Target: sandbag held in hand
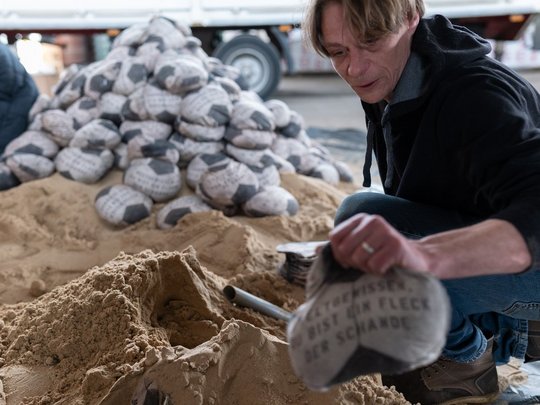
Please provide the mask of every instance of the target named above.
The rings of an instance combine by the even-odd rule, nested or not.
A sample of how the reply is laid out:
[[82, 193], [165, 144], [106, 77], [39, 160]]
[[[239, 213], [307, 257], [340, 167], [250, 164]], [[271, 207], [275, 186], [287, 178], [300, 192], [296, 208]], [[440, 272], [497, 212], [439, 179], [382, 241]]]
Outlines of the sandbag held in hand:
[[331, 248], [327, 244], [309, 271], [306, 287], [306, 302], [295, 312], [287, 330], [290, 357], [294, 371], [310, 389], [323, 389], [358, 376], [376, 373], [388, 375], [402, 373], [429, 364], [438, 358], [445, 343], [450, 319], [449, 301], [445, 289], [439, 281], [430, 275], [402, 269], [393, 269], [383, 276], [374, 275], [351, 269], [343, 269], [333, 258]]

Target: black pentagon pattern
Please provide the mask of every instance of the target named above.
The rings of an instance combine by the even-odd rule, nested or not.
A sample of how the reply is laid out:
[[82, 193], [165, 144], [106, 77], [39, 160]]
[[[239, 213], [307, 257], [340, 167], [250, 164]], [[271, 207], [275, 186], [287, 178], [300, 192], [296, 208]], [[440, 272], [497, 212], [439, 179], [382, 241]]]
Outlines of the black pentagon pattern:
[[91, 139], [88, 141], [89, 147], [93, 147], [102, 148], [106, 147], [106, 141], [103, 139]]
[[93, 99], [87, 98], [83, 99], [82, 99], [79, 104], [79, 108], [85, 110], [89, 110], [95, 108], [97, 105], [97, 101]]
[[109, 120], [103, 119], [99, 121], [99, 125], [103, 126], [105, 128], [115, 132], [118, 133], [118, 129], [115, 124], [111, 121]]
[[54, 95], [58, 95], [65, 89], [68, 84], [70, 84], [69, 80], [65, 80], [58, 83], [54, 90]]
[[87, 147], [85, 148], [81, 148], [81, 151], [86, 154], [98, 156], [98, 157], [101, 156], [102, 152], [102, 151], [98, 149], [95, 149]]
[[102, 112], [101, 115], [102, 118], [107, 120], [111, 121], [116, 124], [121, 124], [122, 120], [122, 118], [121, 114], [117, 113], [117, 114], [114, 113]]
[[81, 129], [83, 125], [77, 120], [74, 117], [73, 122], [73, 128], [76, 130]]
[[181, 83], [182, 87], [191, 87], [200, 83], [200, 77], [196, 76], [190, 76], [192, 77], [187, 77], [182, 79]]
[[0, 173], [0, 190], [6, 190], [14, 187], [20, 184], [20, 182], [15, 175], [8, 170], [1, 170]]
[[128, 143], [130, 140], [139, 135], [142, 134], [142, 130], [140, 129], [132, 129], [125, 132], [124, 133], [122, 137], [122, 141], [126, 143]]
[[231, 141], [238, 136], [242, 134], [242, 131], [239, 129], [231, 125], [228, 125], [225, 132], [224, 136], [225, 140], [230, 141]]
[[121, 114], [124, 118], [125, 119], [135, 121], [139, 121], [140, 119], [138, 115], [131, 108], [130, 102], [128, 99], [128, 101], [124, 103], [122, 107]]
[[211, 107], [209, 112], [208, 115], [209, 116], [215, 120], [218, 124], [219, 125], [223, 125], [227, 123], [230, 119], [230, 115], [229, 111], [225, 105], [222, 105], [216, 104]]
[[71, 84], [71, 88], [72, 90], [76, 90], [78, 89], [82, 91], [86, 81], [86, 76], [82, 74], [75, 78]]
[[133, 83], [137, 83], [141, 82], [146, 79], [147, 75], [147, 71], [146, 67], [142, 64], [133, 64], [130, 68], [127, 74], [129, 78]]
[[33, 168], [29, 166], [22, 164], [18, 166], [20, 167], [19, 168], [26, 173], [27, 173], [34, 178], [38, 178], [39, 176], [39, 172]]
[[229, 84], [229, 82], [223, 81], [224, 82], [220, 82], [221, 87], [230, 95], [233, 95], [237, 93], [237, 88]]
[[66, 178], [72, 180], [74, 180], [74, 178], [69, 171], [60, 171], [60, 174]]
[[175, 150], [176, 148], [172, 143], [166, 140], [157, 140], [153, 142], [142, 146], [141, 147], [141, 152], [143, 156], [148, 157], [161, 157], [166, 155], [168, 150]]
[[186, 207], [181, 207], [183, 208], [177, 208], [170, 211], [166, 216], [164, 220], [165, 223], [173, 226], [184, 216], [192, 212], [190, 208]]
[[164, 52], [165, 50], [165, 44], [163, 38], [157, 35], [153, 34], [147, 37], [145, 41], [146, 43], [150, 43], [153, 42], [158, 44], [157, 47], [157, 48], [160, 52]]
[[268, 130], [266, 131], [272, 130], [272, 125], [270, 121], [268, 120], [266, 116], [259, 111], [254, 111], [251, 116], [251, 118], [257, 125], [257, 129], [262, 130]]
[[317, 170], [312, 170], [310, 174], [310, 176], [315, 178], [324, 179], [323, 174], [321, 171]]
[[163, 66], [155, 76], [156, 79], [158, 83], [164, 86], [166, 81], [168, 77], [173, 76], [174, 76], [175, 71], [174, 67], [170, 66], [166, 65], [168, 66]]
[[338, 172], [340, 181], [350, 183], [351, 181], [352, 183], [354, 179], [351, 174], [347, 170], [342, 168], [338, 166], [335, 166]]
[[43, 149], [40, 147], [34, 144], [27, 144], [15, 150], [16, 153], [26, 153], [39, 155], [43, 155]]
[[102, 94], [111, 91], [113, 86], [113, 81], [109, 79], [103, 74], [97, 74], [93, 76], [92, 76], [90, 80], [90, 89], [97, 92]]
[[163, 90], [160, 86], [158, 82], [155, 78], [156, 77], [150, 77], [147, 81], [147, 85], [151, 86], [157, 88], [155, 89]]
[[276, 165], [276, 163], [273, 157], [269, 155], [264, 155], [259, 162], [265, 166], [274, 165]]
[[152, 159], [148, 165], [156, 174], [161, 175], [169, 174], [174, 172], [175, 166], [172, 162], [167, 161], [158, 159]]
[[[378, 372], [385, 374], [398, 374], [411, 369], [414, 363], [403, 361], [399, 359], [383, 353], [379, 350], [372, 350], [359, 344], [337, 374], [332, 379], [328, 384], [329, 386], [352, 379], [354, 377], [361, 374], [368, 374]], [[353, 274], [355, 272], [346, 272]]]
[[221, 66], [216, 66], [218, 67], [213, 68], [211, 74], [216, 77], [226, 77], [227, 75], [227, 69]]
[[207, 200], [210, 205], [212, 205], [212, 198], [209, 193], [205, 190], [203, 183], [199, 184], [199, 189], [201, 193]]
[[212, 166], [217, 163], [224, 160], [228, 161], [229, 158], [224, 154], [222, 153], [216, 153], [214, 154], [202, 154], [201, 153], [200, 158], [203, 162], [209, 166]]
[[98, 193], [96, 196], [94, 201], [96, 201], [102, 197], [105, 196], [110, 193], [111, 190], [113, 186], [109, 186], [98, 192]]
[[214, 166], [210, 167], [208, 170], [208, 172], [217, 172], [223, 170], [228, 166], [230, 162], [228, 161], [221, 164]]
[[257, 193], [258, 187], [254, 185], [252, 185], [240, 184], [232, 198], [232, 201], [236, 204], [241, 204], [248, 200], [250, 198]]
[[268, 214], [258, 210], [254, 209], [248, 209], [250, 210], [246, 210], [246, 212], [249, 216], [256, 217], [264, 217], [268, 215]]
[[299, 167], [301, 162], [300, 156], [296, 155], [292, 155], [288, 157], [287, 160], [288, 161], [295, 167]]
[[56, 95], [60, 94], [69, 83], [69, 78], [67, 78], [62, 81], [59, 82], [56, 86], [54, 90], [54, 95]]
[[288, 199], [287, 204], [287, 211], [291, 216], [296, 215], [299, 209], [299, 205], [297, 201], [294, 199]]
[[298, 123], [294, 122], [290, 122], [289, 124], [281, 129], [280, 128], [280, 133], [284, 136], [292, 138], [297, 137], [301, 129], [301, 127]]
[[120, 154], [115, 152], [114, 155], [114, 161], [113, 165], [117, 167], [119, 167], [122, 162], [122, 161], [124, 157]]
[[128, 224], [133, 224], [151, 215], [146, 206], [142, 203], [139, 204], [131, 205], [126, 207], [123, 217], [123, 221]]
[[167, 111], [163, 111], [156, 115], [156, 118], [160, 121], [165, 123], [172, 124], [175, 120], [177, 117], [177, 116]]
[[235, 80], [235, 81], [239, 86], [241, 89], [242, 90], [248, 90], [250, 89], [250, 85], [248, 81], [245, 77], [244, 75], [240, 74]]
[[174, 143], [173, 144], [177, 143], [180, 145], [184, 145], [186, 142], [186, 138], [177, 132], [175, 132], [170, 136], [169, 140]]
[[262, 174], [268, 166], [261, 167], [259, 166], [251, 165], [247, 165], [250, 170], [257, 174]]

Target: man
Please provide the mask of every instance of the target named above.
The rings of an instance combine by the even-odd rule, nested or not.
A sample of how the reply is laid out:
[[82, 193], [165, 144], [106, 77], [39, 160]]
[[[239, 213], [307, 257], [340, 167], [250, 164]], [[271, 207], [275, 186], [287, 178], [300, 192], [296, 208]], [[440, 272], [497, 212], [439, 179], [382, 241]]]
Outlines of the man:
[[2, 153], [9, 142], [25, 131], [28, 125], [28, 114], [39, 93], [37, 88], [32, 78], [27, 72], [14, 53], [6, 45], [0, 44], [0, 149], [0, 154]]
[[321, 54], [330, 58], [336, 71], [358, 95], [365, 111], [368, 128], [364, 186], [370, 186], [369, 169], [374, 151], [386, 194], [360, 193], [348, 197], [337, 210], [335, 227], [329, 237], [334, 257], [342, 266], [382, 275], [393, 266], [431, 273], [442, 280], [452, 303], [451, 326], [441, 358], [432, 365], [398, 376], [382, 376], [385, 385], [395, 385], [409, 401], [430, 404], [466, 402], [482, 403], [491, 401], [498, 393], [496, 363], [506, 363], [511, 356], [530, 359], [540, 358], [538, 330], [540, 310], [540, 97], [533, 87], [514, 72], [488, 56], [491, 48], [486, 41], [463, 27], [455, 26], [443, 17], [424, 18], [423, 0], [312, 0], [308, 7], [304, 30], [313, 47]]

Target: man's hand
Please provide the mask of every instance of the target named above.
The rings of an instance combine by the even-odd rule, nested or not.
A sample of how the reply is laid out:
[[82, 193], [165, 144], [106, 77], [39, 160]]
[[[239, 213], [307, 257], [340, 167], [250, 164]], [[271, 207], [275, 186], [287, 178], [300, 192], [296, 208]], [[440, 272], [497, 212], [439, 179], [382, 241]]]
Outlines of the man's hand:
[[354, 216], [343, 222], [330, 232], [329, 237], [335, 259], [344, 267], [357, 269], [376, 274], [383, 274], [394, 266], [422, 272], [428, 272], [441, 279], [447, 279], [498, 274], [516, 274], [531, 266], [532, 258], [524, 239], [513, 225], [503, 220], [491, 219], [466, 227], [430, 235], [418, 240], [407, 239], [380, 216], [361, 213]]
[[393, 267], [401, 267], [423, 272], [428, 270], [426, 253], [420, 250], [418, 244], [414, 241], [406, 238], [381, 217], [377, 215], [357, 214], [342, 223], [329, 233], [329, 237], [335, 259], [344, 267], [359, 269], [370, 273], [383, 274]]

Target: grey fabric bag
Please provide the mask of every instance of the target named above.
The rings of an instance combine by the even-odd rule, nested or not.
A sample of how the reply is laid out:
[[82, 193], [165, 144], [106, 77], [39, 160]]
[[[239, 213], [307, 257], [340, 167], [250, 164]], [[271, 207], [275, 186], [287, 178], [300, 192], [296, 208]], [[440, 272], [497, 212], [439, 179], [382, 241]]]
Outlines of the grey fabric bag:
[[308, 275], [306, 289], [306, 302], [295, 311], [287, 329], [291, 362], [295, 372], [310, 389], [321, 390], [361, 375], [376, 373], [387, 375], [398, 374], [432, 363], [438, 358], [445, 343], [450, 321], [450, 306], [447, 294], [440, 281], [427, 274], [403, 269], [393, 269], [383, 276], [374, 275], [351, 269], [343, 269], [333, 258], [331, 248], [327, 244], [313, 264]]

